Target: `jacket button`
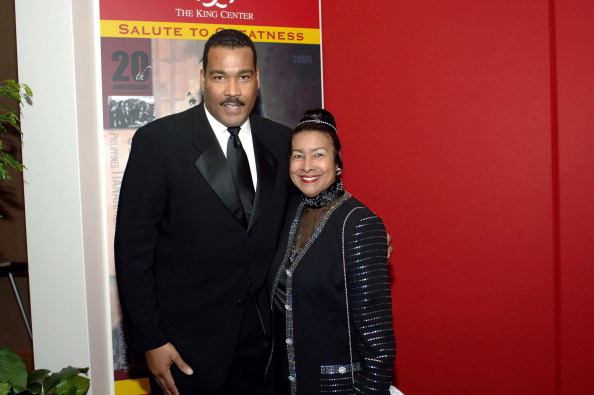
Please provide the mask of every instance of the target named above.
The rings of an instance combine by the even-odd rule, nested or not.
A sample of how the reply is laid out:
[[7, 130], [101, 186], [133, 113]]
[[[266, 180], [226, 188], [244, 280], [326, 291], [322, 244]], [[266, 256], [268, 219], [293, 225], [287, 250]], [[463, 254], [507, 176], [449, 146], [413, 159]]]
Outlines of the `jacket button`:
[[250, 270], [251, 268], [251, 264], [247, 263], [249, 264], [246, 264], [246, 270]]
[[241, 300], [241, 299], [237, 301], [237, 306], [240, 307], [244, 306], [244, 300]]
[[252, 231], [251, 230], [247, 232], [248, 237], [251, 237], [252, 235]]

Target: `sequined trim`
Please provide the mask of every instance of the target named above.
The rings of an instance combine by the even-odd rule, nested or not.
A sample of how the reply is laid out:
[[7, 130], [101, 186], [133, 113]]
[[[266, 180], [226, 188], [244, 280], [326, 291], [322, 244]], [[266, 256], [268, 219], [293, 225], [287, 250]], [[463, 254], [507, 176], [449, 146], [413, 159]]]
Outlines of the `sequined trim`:
[[353, 364], [341, 365], [324, 365], [320, 367], [321, 374], [343, 374], [361, 370], [360, 362], [357, 362]]
[[[351, 330], [351, 321], [349, 307], [349, 300], [348, 283], [347, 268], [345, 250], [345, 230], [347, 221], [351, 214], [356, 210], [363, 207], [356, 207], [349, 212], [345, 218], [342, 229], [342, 248], [343, 268], [345, 295], [347, 325], [349, 344], [349, 353], [351, 365], [353, 365], [352, 341]], [[355, 381], [354, 370], [350, 370], [353, 388], [355, 388]]]

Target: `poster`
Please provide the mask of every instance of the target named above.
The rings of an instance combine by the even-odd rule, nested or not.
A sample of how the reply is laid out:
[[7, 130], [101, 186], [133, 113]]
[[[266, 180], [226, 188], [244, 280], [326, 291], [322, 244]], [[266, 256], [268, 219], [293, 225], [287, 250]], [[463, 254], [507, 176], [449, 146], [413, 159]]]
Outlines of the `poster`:
[[257, 52], [261, 86], [255, 110], [262, 116], [293, 127], [306, 109], [322, 107], [320, 0], [304, 0], [297, 2], [265, 2], [254, 0], [176, 0], [172, 1], [152, 0], [100, 0], [101, 57], [104, 151], [109, 247], [109, 266], [111, 293], [114, 376], [117, 395], [135, 395], [148, 393], [147, 374], [141, 356], [128, 353], [117, 293], [113, 254], [113, 242], [119, 191], [133, 135], [139, 127], [155, 119], [184, 110], [201, 102], [200, 75], [202, 51], [207, 38], [220, 29], [231, 28], [243, 31], [254, 41]]

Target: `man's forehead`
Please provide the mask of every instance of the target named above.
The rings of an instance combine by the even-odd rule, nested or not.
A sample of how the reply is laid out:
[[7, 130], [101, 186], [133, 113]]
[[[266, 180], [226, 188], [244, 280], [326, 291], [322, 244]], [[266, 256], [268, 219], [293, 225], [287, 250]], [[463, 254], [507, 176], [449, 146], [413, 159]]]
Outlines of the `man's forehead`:
[[211, 69], [210, 68], [212, 60], [213, 53], [216, 53], [223, 58], [230, 56], [236, 53], [235, 51], [248, 53], [250, 63], [252, 63], [254, 67], [251, 69], [254, 70], [255, 69], [254, 58], [254, 54], [251, 48], [247, 46], [243, 47], [230, 47], [218, 46], [214, 46], [210, 48], [210, 49], [207, 55], [208, 59], [207, 64], [207, 68]]

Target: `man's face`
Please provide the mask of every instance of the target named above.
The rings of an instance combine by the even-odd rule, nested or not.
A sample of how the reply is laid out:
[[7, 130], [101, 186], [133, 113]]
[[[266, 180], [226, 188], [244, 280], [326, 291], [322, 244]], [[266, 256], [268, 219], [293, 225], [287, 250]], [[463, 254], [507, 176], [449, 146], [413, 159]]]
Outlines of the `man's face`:
[[255, 68], [252, 50], [248, 47], [236, 48], [212, 47], [208, 54], [207, 70], [202, 70], [200, 78], [201, 82], [201, 88], [204, 94], [204, 103], [209, 112], [221, 123], [228, 127], [241, 126], [248, 118], [255, 104], [260, 86], [259, 77], [259, 70]]

